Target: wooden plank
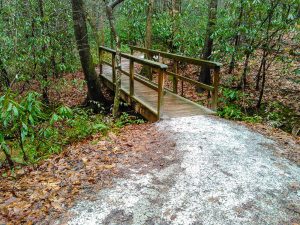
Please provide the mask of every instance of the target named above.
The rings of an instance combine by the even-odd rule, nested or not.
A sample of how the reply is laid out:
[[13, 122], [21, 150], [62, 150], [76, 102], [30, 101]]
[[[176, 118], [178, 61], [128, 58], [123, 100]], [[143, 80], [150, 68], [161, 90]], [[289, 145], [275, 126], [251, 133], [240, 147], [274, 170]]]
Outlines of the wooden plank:
[[164, 72], [162, 69], [159, 73], [158, 80], [158, 103], [157, 114], [159, 119], [163, 113], [163, 104], [164, 92], [163, 88], [164, 90], [164, 81], [165, 75], [164, 77]]
[[[177, 76], [173, 76], [173, 93], [177, 94], [178, 92], [178, 78]], [[173, 70], [174, 74], [178, 74], [178, 61], [174, 60]]]
[[[146, 86], [156, 91], [158, 90], [158, 88], [156, 84], [155, 83], [148, 80], [141, 75], [136, 73], [134, 75], [134, 79], [142, 83]], [[122, 70], [120, 71], [125, 75], [129, 77], [130, 75], [131, 74], [126, 71]]]
[[[127, 91], [123, 86], [121, 89], [121, 99], [133, 106], [137, 113], [138, 112], [139, 113], [150, 122], [155, 122], [160, 118], [158, 118], [156, 110], [153, 106], [146, 102], [142, 99], [135, 96], [131, 97], [127, 88]], [[104, 79], [104, 84], [109, 88], [112, 90], [114, 90], [114, 85], [111, 80], [106, 76], [102, 76], [104, 75], [100, 76]]]
[[214, 87], [210, 86], [200, 82], [194, 80], [174, 73], [169, 71], [167, 71], [165, 72], [169, 75], [174, 76], [182, 80], [193, 84], [197, 86], [198, 87], [200, 87], [210, 91], [213, 91], [214, 89]]
[[[122, 57], [130, 60], [131, 59], [135, 62], [139, 63], [143, 65], [147, 65], [153, 67], [151, 68], [167, 69], [168, 67], [167, 65], [160, 63], [155, 62], [150, 60], [142, 59], [129, 54], [123, 53], [121, 53], [121, 55]], [[116, 51], [102, 46], [98, 48], [111, 53], [114, 54], [116, 53]]]
[[103, 51], [99, 48], [99, 73], [102, 74], [103, 72], [103, 64], [102, 66], [103, 62], [103, 53], [102, 55]]
[[160, 51], [150, 49], [146, 49], [141, 47], [132, 46], [128, 46], [134, 50], [146, 53], [151, 53], [154, 55], [159, 55], [162, 57], [171, 59], [196, 65], [201, 66], [206, 66], [211, 69], [216, 69], [221, 67], [222, 65], [221, 63], [205, 60], [189, 57], [178, 55], [171, 53]]
[[218, 92], [220, 80], [220, 69], [216, 69], [214, 73], [214, 77], [213, 81], [214, 89], [212, 93], [212, 109], [216, 111], [218, 106]]
[[[130, 94], [130, 76], [122, 76], [121, 98], [134, 108], [135, 110], [148, 120], [153, 122], [163, 117], [170, 118], [195, 115], [214, 114], [214, 112], [202, 106], [187, 99], [181, 97], [173, 93], [172, 94], [173, 90], [168, 91], [166, 88], [162, 88], [160, 92], [161, 94], [159, 98], [158, 89], [159, 89], [158, 85], [154, 83], [147, 80], [141, 76], [135, 73], [134, 78], [134, 94], [132, 97]], [[107, 66], [103, 66], [103, 73], [100, 77], [104, 80], [103, 84], [113, 90], [114, 86], [112, 82], [112, 70]], [[123, 59], [122, 64], [123, 72], [129, 74], [130, 68], [130, 63], [128, 59]], [[160, 114], [158, 118], [158, 110], [160, 110]], [[160, 77], [164, 80], [164, 76]], [[161, 97], [161, 101], [157, 100]], [[160, 70], [158, 67], [156, 70]], [[141, 80], [142, 82], [138, 81]]]
[[111, 67], [112, 67], [112, 64], [104, 60], [102, 60], [102, 63]]
[[115, 50], [102, 46], [98, 47], [102, 50], [103, 50], [112, 54], [115, 54], [117, 52]]
[[134, 93], [134, 62], [131, 58], [130, 61], [130, 71], [129, 69], [130, 73], [129, 71], [130, 81], [130, 96], [133, 97]]
[[112, 65], [111, 63], [112, 67], [112, 76], [113, 80], [112, 78], [114, 85], [116, 82], [116, 59], [114, 53], [112, 56]]

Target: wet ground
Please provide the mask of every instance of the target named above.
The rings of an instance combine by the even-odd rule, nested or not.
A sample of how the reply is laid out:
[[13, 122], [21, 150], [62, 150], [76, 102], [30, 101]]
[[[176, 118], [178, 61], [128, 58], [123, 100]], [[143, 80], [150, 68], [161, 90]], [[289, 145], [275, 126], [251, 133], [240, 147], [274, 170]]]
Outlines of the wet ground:
[[276, 154], [282, 146], [273, 141], [240, 125], [210, 116], [192, 117], [171, 119], [162, 121], [154, 125], [154, 128], [164, 135], [162, 140], [153, 142], [147, 151], [139, 151], [135, 153], [141, 159], [127, 165], [119, 165], [123, 175], [115, 179], [112, 187], [101, 190], [92, 200], [80, 200], [70, 211], [71, 217], [62, 219], [55, 224], [119, 224], [134, 224], [138, 225], [147, 224], [176, 224], [180, 225], [197, 224], [274, 224], [291, 224], [300, 222], [300, 167]]

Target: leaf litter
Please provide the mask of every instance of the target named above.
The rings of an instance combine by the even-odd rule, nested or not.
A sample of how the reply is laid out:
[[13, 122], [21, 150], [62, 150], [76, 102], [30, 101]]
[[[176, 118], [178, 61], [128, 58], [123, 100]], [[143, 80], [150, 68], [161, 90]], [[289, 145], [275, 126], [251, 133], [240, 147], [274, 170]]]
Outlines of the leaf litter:
[[0, 224], [38, 224], [42, 222], [47, 223], [67, 211], [80, 194], [81, 197], [92, 198], [92, 195], [104, 187], [110, 187], [112, 183], [112, 178], [120, 174], [117, 166], [120, 161], [125, 164], [135, 160], [128, 155], [134, 146], [135, 151], [141, 151], [146, 149], [147, 139], [153, 141], [153, 135], [143, 132], [151, 126], [150, 124], [142, 125], [130, 125], [120, 130], [118, 134], [110, 133], [105, 138], [95, 134], [92, 138], [69, 146], [61, 153], [53, 156], [37, 165], [23, 167], [14, 171], [0, 171], [2, 175], [0, 185]]

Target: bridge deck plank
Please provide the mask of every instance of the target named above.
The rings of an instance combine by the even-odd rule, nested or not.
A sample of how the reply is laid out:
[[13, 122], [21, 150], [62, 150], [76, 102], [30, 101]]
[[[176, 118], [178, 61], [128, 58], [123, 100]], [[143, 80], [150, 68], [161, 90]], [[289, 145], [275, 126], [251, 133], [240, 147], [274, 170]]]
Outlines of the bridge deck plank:
[[[162, 118], [171, 118], [191, 116], [198, 115], [210, 115], [215, 114], [213, 111], [205, 107], [192, 102], [178, 95], [166, 91], [164, 97], [163, 115]], [[150, 106], [152, 111], [156, 111], [157, 108], [158, 94], [156, 91], [146, 86], [135, 79], [134, 84], [134, 97], [146, 103], [149, 108]], [[129, 79], [126, 75], [122, 75], [121, 84], [121, 89], [129, 95], [129, 89], [130, 91], [129, 83]], [[102, 76], [103, 76], [112, 83], [112, 68], [106, 65], [103, 65], [103, 72]], [[122, 69], [128, 72], [129, 68], [129, 63], [127, 59], [122, 59]]]

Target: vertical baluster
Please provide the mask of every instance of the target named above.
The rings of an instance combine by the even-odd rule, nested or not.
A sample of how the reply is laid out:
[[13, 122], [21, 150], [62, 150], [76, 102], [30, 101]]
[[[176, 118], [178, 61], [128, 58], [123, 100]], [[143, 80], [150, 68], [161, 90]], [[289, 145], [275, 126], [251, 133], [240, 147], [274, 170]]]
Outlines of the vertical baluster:
[[212, 93], [212, 108], [213, 110], [217, 110], [218, 102], [218, 94], [220, 78], [220, 69], [219, 67], [214, 70], [214, 74], [213, 83], [214, 89]]
[[99, 72], [101, 76], [103, 73], [103, 52], [101, 48], [99, 48]]
[[159, 70], [158, 81], [158, 102], [157, 115], [159, 120], [162, 115], [163, 113], [163, 107], [164, 93], [164, 89], [165, 71], [161, 69]]
[[129, 70], [130, 78], [130, 95], [131, 97], [134, 96], [134, 63], [133, 59], [130, 59], [130, 66]]
[[[173, 76], [173, 93], [177, 94], [178, 92], [178, 78], [175, 76]], [[178, 61], [174, 60], [173, 71], [175, 74], [178, 74]]]
[[116, 84], [116, 57], [115, 59], [116, 55], [115, 53], [112, 53], [112, 76], [113, 84]]
[[[152, 67], [149, 66], [149, 80], [152, 81], [153, 81], [153, 71]], [[153, 60], [153, 56], [151, 52], [149, 52], [149, 56], [148, 60]]]

